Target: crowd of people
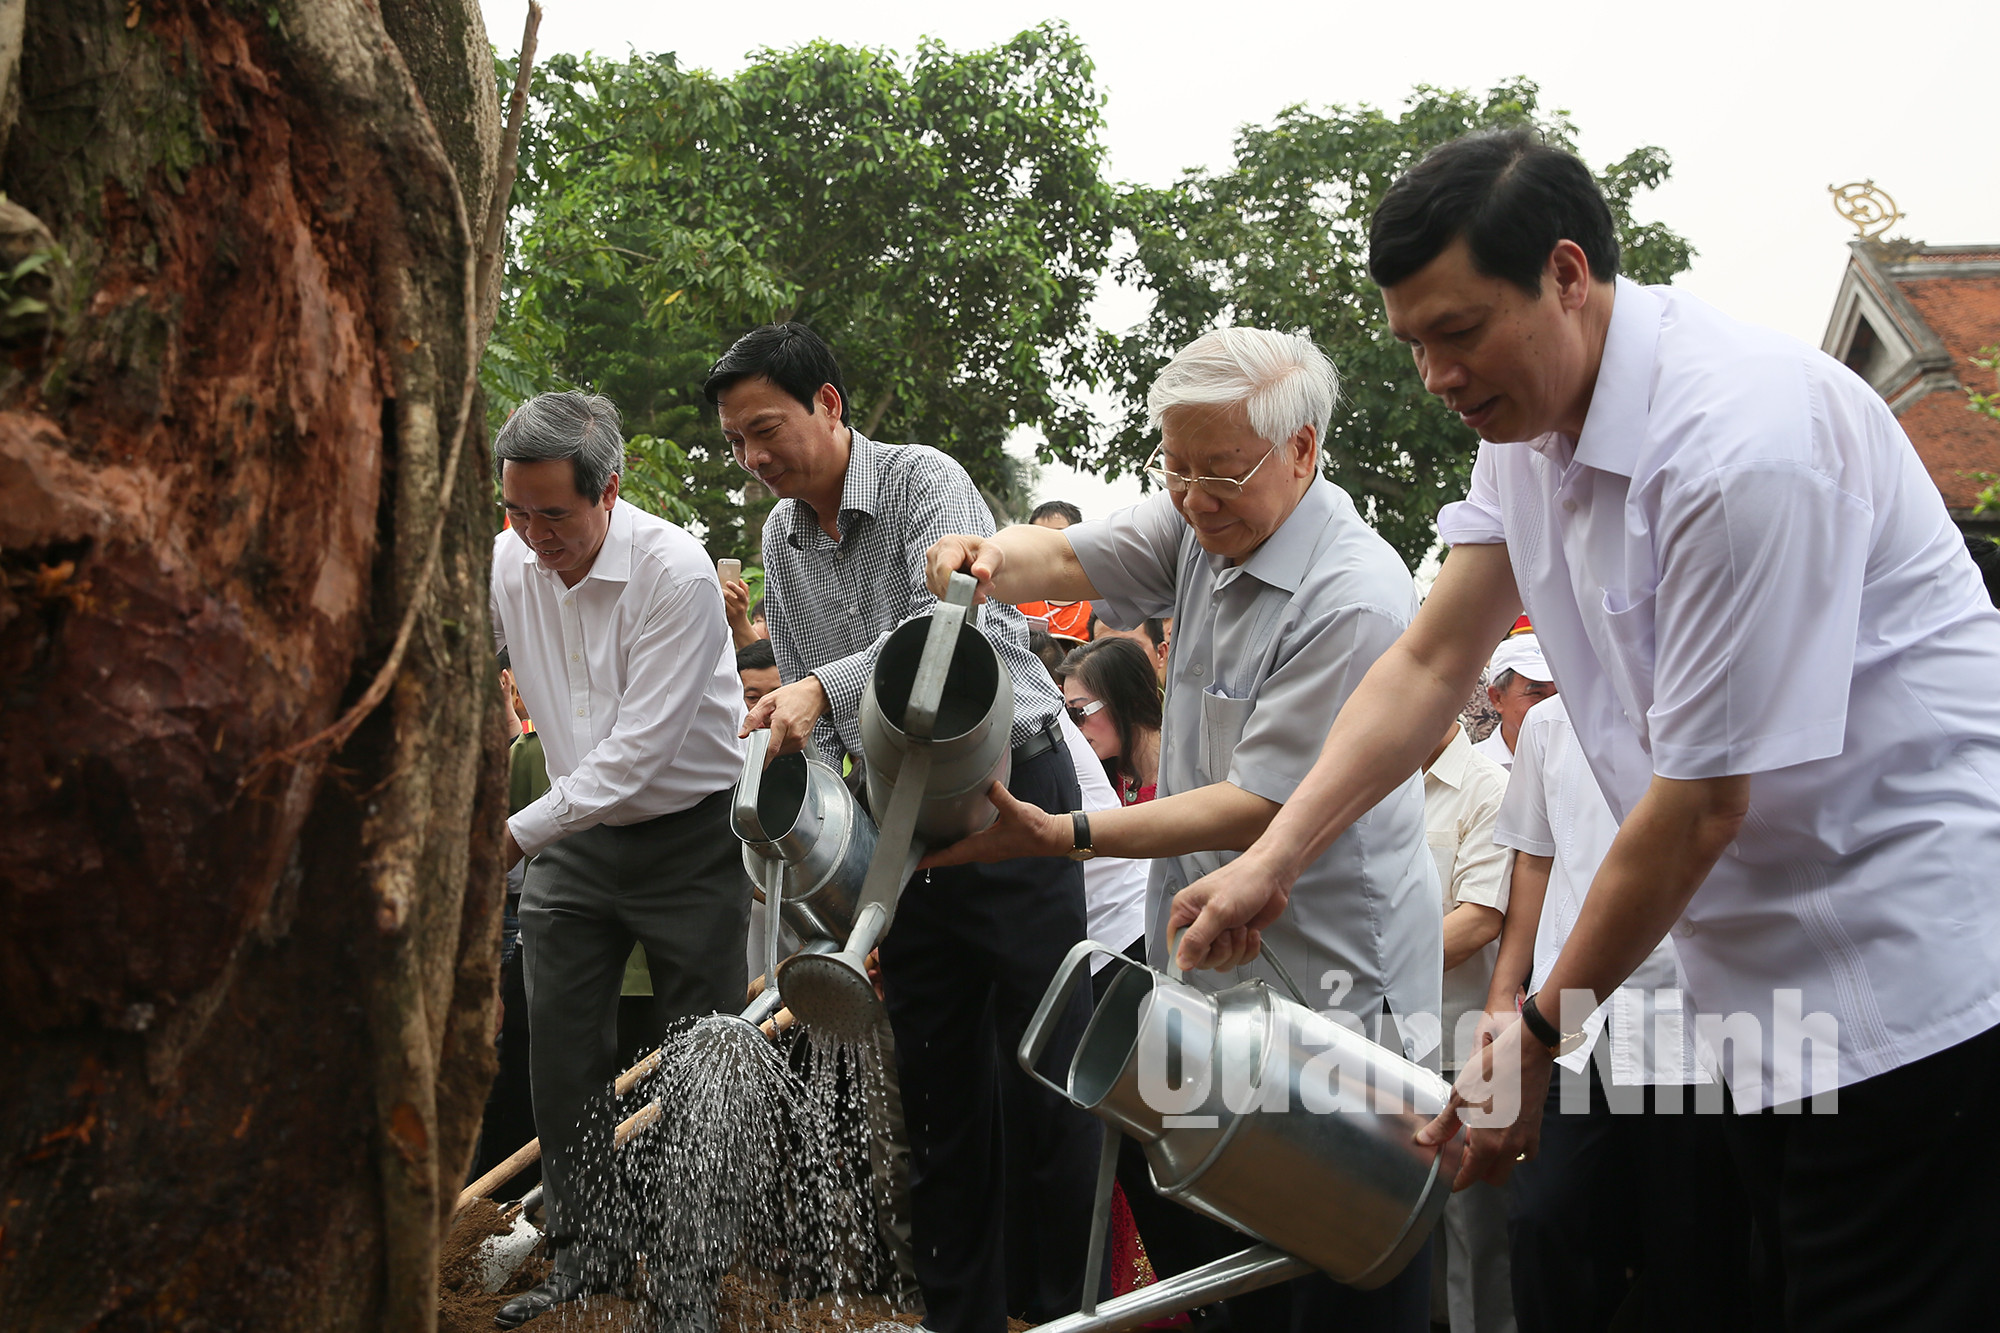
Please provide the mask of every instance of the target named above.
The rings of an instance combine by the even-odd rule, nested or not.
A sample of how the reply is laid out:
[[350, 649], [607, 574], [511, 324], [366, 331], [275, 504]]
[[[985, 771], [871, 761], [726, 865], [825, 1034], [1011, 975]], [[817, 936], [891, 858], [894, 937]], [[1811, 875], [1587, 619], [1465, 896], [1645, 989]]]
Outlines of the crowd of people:
[[[1103, 517], [1055, 500], [1000, 530], [965, 469], [930, 447], [877, 443], [855, 429], [836, 352], [803, 323], [758, 327], [721, 352], [702, 388], [739, 467], [777, 498], [761, 535], [762, 599], [683, 530], [620, 500], [617, 409], [585, 393], [545, 394], [516, 410], [494, 442], [509, 527], [494, 543], [494, 631], [545, 772], [514, 799], [506, 1044], [521, 1032], [543, 1158], [554, 1275], [499, 1312], [511, 1328], [622, 1280], [631, 1262], [585, 1198], [631, 968], [651, 983], [631, 1022], [655, 1041], [673, 1019], [743, 1003], [752, 895], [725, 812], [752, 730], [854, 777], [864, 764], [860, 708], [882, 642], [968, 572], [1013, 693], [1012, 762], [987, 830], [924, 855], [877, 959], [908, 1171], [902, 1257], [929, 1333], [994, 1333], [1081, 1305], [1101, 1124], [1015, 1067], [1021, 1033], [1066, 953], [1085, 938], [1217, 990], [1252, 978], [1311, 977], [1378, 1043], [1453, 1080], [1451, 1103], [1417, 1142], [1465, 1146], [1443, 1222], [1400, 1274], [1367, 1291], [1315, 1274], [1186, 1312], [1178, 1322], [1245, 1333], [1659, 1329], [1936, 1329], [1981, 1327], [1993, 1166], [1972, 1135], [2000, 1079], [2000, 614], [1893, 415], [1861, 379], [1819, 353], [1734, 321], [1679, 292], [1625, 281], [1606, 202], [1579, 160], [1522, 132], [1473, 135], [1434, 151], [1390, 188], [1372, 223], [1370, 270], [1426, 384], [1481, 439], [1468, 496], [1438, 517], [1448, 555], [1428, 595], [1323, 466], [1339, 376], [1307, 337], [1223, 327], [1184, 346], [1150, 386], [1149, 498]], [[1108, 1295], [1240, 1250], [1242, 1235], [1159, 1196], [1129, 1139], [1119, 1150]], [[1051, 1067], [1076, 1046], [1094, 1003], [1080, 988], [1052, 1021]]]

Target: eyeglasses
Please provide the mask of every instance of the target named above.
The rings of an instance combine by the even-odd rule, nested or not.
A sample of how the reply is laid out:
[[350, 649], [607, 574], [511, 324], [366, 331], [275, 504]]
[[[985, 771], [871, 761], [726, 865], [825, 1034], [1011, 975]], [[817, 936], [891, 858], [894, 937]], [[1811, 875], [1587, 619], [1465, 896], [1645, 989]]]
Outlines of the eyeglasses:
[[[1196, 487], [1213, 498], [1232, 499], [1241, 496], [1246, 485], [1261, 467], [1282, 446], [1273, 446], [1271, 450], [1240, 478], [1196, 476], [1175, 472], [1163, 466], [1156, 466], [1150, 459], [1144, 470], [1171, 493], [1182, 494]], [[1157, 446], [1152, 458], [1158, 458], [1164, 449]]]
[[1072, 722], [1080, 728], [1086, 720], [1104, 708], [1106, 703], [1100, 699], [1081, 704], [1066, 703], [1065, 708]]

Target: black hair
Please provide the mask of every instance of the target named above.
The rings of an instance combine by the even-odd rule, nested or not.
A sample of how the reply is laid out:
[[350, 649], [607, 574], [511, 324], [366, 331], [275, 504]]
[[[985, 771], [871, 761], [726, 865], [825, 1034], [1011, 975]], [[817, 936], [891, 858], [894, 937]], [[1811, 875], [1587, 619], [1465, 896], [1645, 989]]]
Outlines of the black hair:
[[1135, 733], [1146, 729], [1158, 733], [1163, 725], [1162, 702], [1154, 666], [1145, 650], [1128, 638], [1110, 637], [1085, 644], [1071, 651], [1055, 674], [1058, 684], [1073, 675], [1104, 705], [1120, 743], [1120, 757], [1104, 764], [1115, 786], [1121, 777], [1138, 785], [1138, 773], [1131, 767]]
[[[1143, 631], [1156, 650], [1166, 643], [1166, 632], [1164, 620], [1160, 618], [1147, 618], [1142, 625]], [[1087, 631], [1093, 641], [1099, 637], [1100, 630], [1109, 628], [1108, 624], [1092, 610]]]
[[740, 337], [711, 368], [701, 389], [708, 404], [717, 405], [721, 393], [745, 378], [765, 377], [799, 401], [810, 413], [816, 410], [816, 397], [822, 385], [832, 385], [841, 400], [841, 424], [848, 424], [849, 401], [837, 360], [827, 343], [807, 325], [795, 321], [758, 327]]
[[770, 640], [759, 638], [751, 641], [736, 651], [736, 667], [738, 671], [771, 669], [777, 666], [773, 646]]
[[1030, 651], [1041, 660], [1053, 679], [1061, 680], [1057, 674], [1064, 659], [1065, 651], [1045, 627], [1038, 625], [1030, 625], [1028, 645]]
[[1084, 520], [1080, 509], [1072, 503], [1060, 500], [1049, 500], [1035, 507], [1030, 516], [1029, 523], [1035, 523], [1049, 516], [1061, 516], [1071, 525], [1081, 524]]
[[504, 647], [499, 649], [496, 658], [498, 670], [505, 671], [511, 669], [511, 660], [510, 649]]
[[761, 595], [750, 607], [746, 617], [753, 622], [761, 617], [765, 617], [765, 600]]
[[1460, 237], [1466, 238], [1476, 270], [1538, 296], [1548, 258], [1560, 240], [1571, 240], [1585, 252], [1593, 279], [1608, 283], [1618, 274], [1619, 250], [1610, 210], [1595, 179], [1577, 156], [1545, 143], [1533, 130], [1516, 129], [1468, 134], [1432, 150], [1389, 188], [1375, 212], [1370, 227], [1369, 274], [1380, 287], [1392, 287], [1419, 272]]

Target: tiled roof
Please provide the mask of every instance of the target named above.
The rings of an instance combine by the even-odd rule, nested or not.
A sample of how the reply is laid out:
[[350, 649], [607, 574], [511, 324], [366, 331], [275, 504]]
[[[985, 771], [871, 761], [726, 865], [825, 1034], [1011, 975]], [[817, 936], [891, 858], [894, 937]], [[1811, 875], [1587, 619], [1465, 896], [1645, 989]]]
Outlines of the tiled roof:
[[[2000, 345], [2000, 246], [1934, 247], [1895, 243], [1883, 248], [1868, 247], [1868, 256], [1949, 357], [1949, 373], [1961, 385], [1994, 391], [1994, 374], [1970, 363], [1973, 356]], [[1945, 387], [1939, 375], [1929, 391], [1905, 398], [1903, 386], [1883, 386], [1891, 402], [1901, 403], [1900, 420], [1951, 510], [1969, 509], [1987, 482], [1972, 478], [1970, 473], [2000, 474], [2000, 421], [1969, 410], [1963, 387]], [[1912, 367], [1912, 380], [1925, 373], [1918, 367]]]
[[1977, 480], [1968, 474], [1982, 472], [2000, 475], [2000, 422], [1974, 414], [1961, 394], [1934, 392], [1922, 396], [1901, 414], [1900, 421], [1950, 510], [1971, 509], [1979, 492], [1991, 482]]

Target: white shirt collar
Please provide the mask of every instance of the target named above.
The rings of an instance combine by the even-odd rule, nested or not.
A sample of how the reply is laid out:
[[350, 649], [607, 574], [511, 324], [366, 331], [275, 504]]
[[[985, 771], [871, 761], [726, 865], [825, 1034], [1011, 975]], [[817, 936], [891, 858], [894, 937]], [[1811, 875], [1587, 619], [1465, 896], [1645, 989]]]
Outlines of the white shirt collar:
[[1589, 467], [1631, 478], [1635, 468], [1639, 449], [1645, 438], [1664, 302], [1653, 293], [1622, 277], [1616, 280], [1613, 305], [1601, 361], [1583, 431], [1576, 444], [1575, 460]]
[[1466, 766], [1473, 749], [1465, 728], [1460, 723], [1452, 739], [1427, 771], [1428, 776], [1434, 776], [1447, 785], [1455, 789], [1462, 788]]
[[[625, 500], [619, 499], [614, 502], [604, 540], [585, 578], [624, 583], [630, 579], [634, 510]], [[542, 572], [534, 547], [523, 541], [522, 563]], [[551, 572], [547, 577], [560, 577]]]
[[1636, 466], [1638, 449], [1645, 437], [1664, 301], [1657, 295], [1621, 276], [1615, 280], [1614, 301], [1590, 406], [1580, 438], [1572, 442], [1563, 432], [1550, 432], [1530, 441], [1528, 447], [1563, 466], [1573, 460], [1591, 468], [1630, 478]]

